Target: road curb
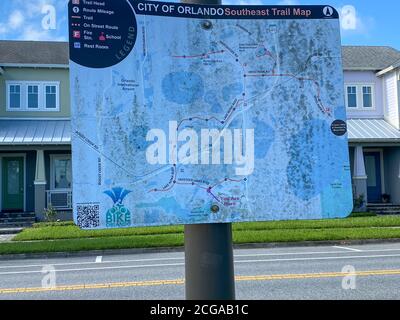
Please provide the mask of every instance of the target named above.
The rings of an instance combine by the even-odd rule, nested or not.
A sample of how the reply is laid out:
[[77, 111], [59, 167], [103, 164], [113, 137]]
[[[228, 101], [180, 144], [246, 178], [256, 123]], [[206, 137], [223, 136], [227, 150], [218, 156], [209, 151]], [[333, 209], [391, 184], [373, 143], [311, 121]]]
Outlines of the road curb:
[[[87, 251], [67, 252], [30, 253], [22, 254], [10, 254], [0, 255], [0, 260], [36, 259], [61, 258], [73, 257], [98, 256], [132, 254], [155, 253], [184, 252], [184, 247], [178, 247], [145, 248], [118, 249], [96, 250]], [[380, 244], [395, 243], [400, 243], [400, 238], [394, 238], [390, 239], [377, 239], [355, 240], [345, 240], [323, 241], [312, 241], [290, 242], [259, 243], [239, 244], [234, 245], [234, 249], [247, 249], [278, 248], [301, 247], [319, 246], [352, 245]]]
[[320, 241], [312, 241], [290, 242], [263, 243], [238, 244], [233, 246], [235, 249], [239, 249], [276, 248], [299, 247], [321, 246], [354, 245], [379, 244], [396, 243], [400, 243], [400, 238], [393, 238], [389, 239], [376, 239], [354, 240], [342, 240]]
[[31, 253], [15, 254], [10, 254], [0, 255], [0, 260], [34, 259], [62, 258], [75, 257], [94, 256], [117, 255], [130, 254], [153, 253], [183, 252], [185, 248], [181, 247], [162, 247], [160, 248], [142, 248], [120, 249], [94, 250], [86, 251], [64, 252]]

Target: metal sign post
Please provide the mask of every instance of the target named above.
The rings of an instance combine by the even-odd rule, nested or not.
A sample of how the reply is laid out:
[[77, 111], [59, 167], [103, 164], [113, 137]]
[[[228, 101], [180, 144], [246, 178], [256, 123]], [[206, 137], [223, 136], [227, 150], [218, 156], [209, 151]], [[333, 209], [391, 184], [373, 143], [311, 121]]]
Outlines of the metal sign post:
[[212, 224], [190, 225], [185, 225], [185, 273], [186, 299], [191, 300], [231, 300], [235, 299], [234, 269], [233, 260], [232, 235], [232, 230], [230, 222], [223, 224]]
[[[231, 300], [235, 299], [234, 267], [233, 260], [232, 233], [232, 225], [228, 223], [214, 224], [185, 225], [185, 277], [186, 299], [191, 300]], [[182, 3], [217, 5], [221, 4], [221, 0], [183, 0]]]

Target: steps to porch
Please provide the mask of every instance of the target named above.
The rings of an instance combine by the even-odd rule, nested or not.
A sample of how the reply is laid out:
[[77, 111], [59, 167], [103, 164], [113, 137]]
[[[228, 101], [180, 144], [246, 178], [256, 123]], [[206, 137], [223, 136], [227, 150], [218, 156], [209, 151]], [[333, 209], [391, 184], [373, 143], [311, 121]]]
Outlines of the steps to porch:
[[381, 203], [373, 204], [369, 203], [367, 206], [368, 211], [373, 212], [379, 215], [400, 215], [400, 205], [395, 205], [391, 203], [384, 204], [386, 203]]
[[24, 229], [22, 228], [30, 227], [36, 222], [36, 218], [34, 213], [0, 213], [0, 235], [10, 234], [14, 234], [18, 233]]

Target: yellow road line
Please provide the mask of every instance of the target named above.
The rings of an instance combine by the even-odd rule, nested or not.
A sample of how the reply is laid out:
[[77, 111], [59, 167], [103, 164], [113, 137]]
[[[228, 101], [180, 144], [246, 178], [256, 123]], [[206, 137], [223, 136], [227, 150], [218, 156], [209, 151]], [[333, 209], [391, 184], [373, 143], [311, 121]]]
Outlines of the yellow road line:
[[[261, 281], [276, 280], [299, 279], [322, 278], [343, 277], [350, 274], [349, 273], [335, 272], [331, 272], [327, 273], [321, 273], [299, 274], [263, 275], [255, 276], [240, 276], [236, 277], [236, 281]], [[363, 271], [359, 271], [351, 274], [357, 276], [368, 276], [391, 275], [400, 275], [400, 269], [396, 270], [383, 270]]]
[[71, 291], [75, 290], [98, 289], [105, 289], [125, 287], [151, 286], [174, 285], [180, 285], [184, 284], [184, 279], [177, 279], [175, 280], [163, 280], [147, 281], [125, 282], [109, 283], [89, 284], [81, 285], [72, 285], [51, 287], [45, 288], [47, 287], [18, 288], [0, 289], [0, 294], [21, 293], [43, 292], [56, 291]]
[[[89, 284], [68, 285], [64, 286], [50, 287], [48, 288], [44, 287], [18, 288], [0, 289], [0, 294], [31, 293], [55, 291], [70, 291], [96, 289], [105, 289], [127, 287], [161, 286], [166, 285], [184, 285], [184, 279], [176, 279], [174, 280], [158, 280], [146, 281], [124, 282], [109, 283]], [[235, 281], [261, 281], [284, 280], [309, 279], [343, 277], [350, 274], [339, 272], [329, 272], [325, 273], [316, 273], [294, 274], [259, 275], [255, 276], [239, 276], [235, 277]], [[400, 269], [393, 270], [382, 270], [358, 271], [350, 275], [361, 276], [369, 276], [392, 275], [400, 275]]]

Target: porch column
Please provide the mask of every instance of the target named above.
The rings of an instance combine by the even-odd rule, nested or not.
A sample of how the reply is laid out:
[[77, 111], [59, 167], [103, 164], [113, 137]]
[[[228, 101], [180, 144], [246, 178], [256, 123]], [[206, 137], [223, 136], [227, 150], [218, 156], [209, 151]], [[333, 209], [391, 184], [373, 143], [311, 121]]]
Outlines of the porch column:
[[367, 197], [367, 177], [365, 167], [363, 151], [363, 147], [359, 145], [355, 147], [354, 156], [354, 170], [353, 179], [354, 191], [355, 211], [361, 212], [365, 212], [367, 209], [366, 205], [368, 200]]
[[45, 171], [44, 150], [36, 150], [37, 157], [36, 160], [36, 168], [34, 185], [35, 193], [35, 213], [38, 220], [40, 221], [44, 220], [44, 210], [46, 206], [46, 180]]

